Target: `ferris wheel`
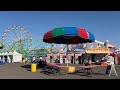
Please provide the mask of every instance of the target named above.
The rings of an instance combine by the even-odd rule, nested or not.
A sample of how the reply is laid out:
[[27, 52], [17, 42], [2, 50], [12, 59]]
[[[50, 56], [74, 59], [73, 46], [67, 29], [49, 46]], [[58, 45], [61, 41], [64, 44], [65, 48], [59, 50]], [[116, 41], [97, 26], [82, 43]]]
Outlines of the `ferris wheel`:
[[31, 38], [33, 37], [31, 35], [24, 27], [17, 25], [15, 26], [14, 26], [7, 28], [4, 32], [2, 36], [2, 42], [4, 46], [4, 49], [11, 51], [9, 50], [17, 50], [22, 53], [23, 50], [26, 50], [30, 48], [32, 43], [30, 39]]

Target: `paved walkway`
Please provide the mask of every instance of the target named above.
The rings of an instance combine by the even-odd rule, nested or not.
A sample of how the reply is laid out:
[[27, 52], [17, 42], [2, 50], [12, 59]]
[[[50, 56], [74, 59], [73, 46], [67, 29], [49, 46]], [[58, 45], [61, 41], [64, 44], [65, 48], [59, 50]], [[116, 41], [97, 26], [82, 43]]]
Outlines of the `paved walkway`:
[[[88, 76], [82, 76], [81, 73], [69, 74], [58, 76], [51, 76], [41, 73], [40, 74], [41, 69], [36, 69], [38, 70], [34, 73], [29, 70], [31, 70], [30, 66], [32, 65], [28, 64], [25, 64], [27, 65], [20, 63], [6, 63], [8, 64], [0, 65], [0, 79], [120, 79], [120, 69], [120, 65], [116, 65], [116, 70], [119, 76], [119, 77], [118, 77], [114, 75], [109, 77], [108, 75], [104, 75], [106, 68], [107, 67], [97, 67], [93, 69], [94, 73], [92, 75]], [[77, 64], [73, 65], [75, 64], [68, 64], [71, 66], [76, 66], [77, 70], [79, 68], [77, 67], [81, 65]]]

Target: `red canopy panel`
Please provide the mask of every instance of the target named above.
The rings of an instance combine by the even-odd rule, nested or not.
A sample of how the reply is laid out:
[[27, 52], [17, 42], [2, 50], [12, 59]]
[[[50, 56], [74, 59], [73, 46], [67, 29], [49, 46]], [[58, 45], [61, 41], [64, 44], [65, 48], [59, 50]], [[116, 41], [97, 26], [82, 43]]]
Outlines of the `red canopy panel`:
[[44, 34], [44, 39], [52, 38], [52, 30], [49, 31]]
[[89, 37], [87, 31], [83, 29], [79, 28], [78, 29], [78, 36], [85, 39], [89, 39]]

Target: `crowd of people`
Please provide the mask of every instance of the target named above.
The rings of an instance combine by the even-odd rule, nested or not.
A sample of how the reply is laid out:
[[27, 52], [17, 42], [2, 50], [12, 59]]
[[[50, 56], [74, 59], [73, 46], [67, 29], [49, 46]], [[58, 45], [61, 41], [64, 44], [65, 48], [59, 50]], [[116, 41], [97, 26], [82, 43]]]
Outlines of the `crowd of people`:
[[38, 67], [41, 68], [47, 65], [47, 56], [44, 57], [40, 56], [36, 59], [34, 56], [32, 59], [32, 63], [37, 63]]
[[8, 62], [7, 57], [8, 56], [2, 56], [4, 57], [0, 57], [0, 60], [1, 64], [7, 63]]

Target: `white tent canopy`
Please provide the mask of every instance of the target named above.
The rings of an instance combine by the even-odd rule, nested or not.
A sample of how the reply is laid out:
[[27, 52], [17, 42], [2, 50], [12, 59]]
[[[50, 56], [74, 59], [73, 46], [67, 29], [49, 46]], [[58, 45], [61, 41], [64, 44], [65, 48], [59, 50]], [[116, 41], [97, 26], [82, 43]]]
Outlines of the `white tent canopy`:
[[11, 52], [7, 53], [9, 52], [1, 53], [0, 52], [0, 56], [5, 56], [6, 55], [9, 62], [11, 61], [12, 62], [21, 62], [22, 58], [22, 54], [19, 53], [14, 50], [14, 52]]
[[22, 58], [22, 54], [17, 53], [14, 49], [13, 56], [13, 62], [21, 62]]
[[13, 52], [10, 51], [8, 54], [9, 55], [13, 55]]

